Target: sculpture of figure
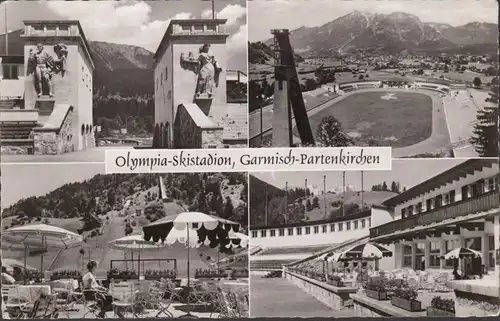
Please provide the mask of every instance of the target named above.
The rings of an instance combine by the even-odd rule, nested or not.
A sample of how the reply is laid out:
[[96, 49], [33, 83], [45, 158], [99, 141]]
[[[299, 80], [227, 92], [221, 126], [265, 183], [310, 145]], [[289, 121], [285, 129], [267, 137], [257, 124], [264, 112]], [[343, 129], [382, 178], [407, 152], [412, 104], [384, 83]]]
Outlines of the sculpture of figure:
[[53, 98], [52, 77], [53, 74], [61, 73], [63, 77], [66, 69], [66, 60], [68, 52], [66, 45], [62, 44], [58, 44], [54, 46], [54, 51], [56, 54], [56, 58], [53, 57], [44, 50], [44, 46], [40, 43], [38, 43], [36, 52], [30, 49], [28, 63], [28, 75], [34, 73], [35, 89], [38, 97], [41, 97], [43, 93], [43, 89], [47, 87], [49, 91], [48, 95]]
[[190, 70], [196, 73], [198, 76], [196, 88], [196, 97], [200, 97], [202, 95], [212, 96], [214, 87], [218, 87], [219, 81], [219, 76], [222, 69], [215, 58], [210, 52], [210, 44], [204, 44], [199, 50], [199, 55], [196, 59], [191, 52], [186, 58], [184, 54], [181, 54], [181, 64], [182, 68]]

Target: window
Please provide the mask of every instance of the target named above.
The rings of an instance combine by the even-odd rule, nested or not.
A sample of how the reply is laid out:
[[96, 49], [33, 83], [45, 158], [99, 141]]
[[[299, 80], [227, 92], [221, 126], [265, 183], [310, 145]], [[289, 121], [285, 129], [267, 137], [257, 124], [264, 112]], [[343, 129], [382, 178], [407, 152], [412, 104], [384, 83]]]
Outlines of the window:
[[182, 31], [191, 31], [191, 26], [189, 25], [182, 25]]
[[2, 64], [3, 79], [18, 79], [19, 75], [18, 76], [19, 70], [19, 69], [18, 65]]
[[319, 226], [315, 226], [313, 227], [314, 233], [315, 234], [319, 233]]
[[203, 31], [203, 28], [204, 26], [200, 24], [198, 24], [194, 26], [195, 31]]
[[252, 237], [254, 238], [258, 236], [258, 235], [257, 231], [252, 231]]
[[488, 191], [492, 191], [496, 190], [496, 187], [497, 185], [495, 181], [495, 177], [488, 179]]
[[477, 196], [483, 194], [485, 191], [485, 180], [483, 179], [479, 180], [473, 185], [473, 196]]
[[408, 208], [408, 216], [412, 216], [414, 213], [414, 209], [413, 205], [410, 205]]
[[334, 232], [335, 230], [335, 224], [333, 223], [331, 224], [330, 225], [330, 232]]
[[403, 267], [412, 267], [412, 246], [410, 245], [403, 245]]
[[464, 186], [463, 186], [461, 190], [462, 194], [462, 200], [466, 200], [470, 198], [471, 197], [470, 193], [470, 189], [468, 185]]
[[165, 80], [169, 79], [168, 78], [168, 66], [166, 66], [165, 69]]
[[366, 226], [365, 219], [362, 219], [361, 222], [361, 228], [365, 228]]
[[297, 227], [296, 230], [297, 234], [296, 232], [297, 235], [302, 235], [302, 228], [301, 227]]
[[343, 223], [341, 222], [339, 223], [338, 224], [338, 231], [343, 231]]
[[279, 231], [279, 236], [284, 236], [285, 232], [286, 231], [282, 228], [280, 228]]
[[456, 195], [455, 190], [453, 190], [449, 192], [449, 202], [450, 204], [455, 202], [456, 200]]
[[488, 243], [489, 249], [488, 253], [489, 257], [489, 268], [495, 268], [495, 243], [494, 236], [488, 236]]
[[440, 267], [440, 254], [441, 242], [439, 241], [435, 241], [430, 243], [430, 251], [428, 267]]
[[275, 234], [276, 231], [274, 230], [270, 230], [270, 237], [275, 237], [276, 232]]
[[354, 229], [358, 229], [358, 220], [355, 220], [354, 223]]
[[437, 197], [436, 195], [435, 202], [435, 208], [439, 208], [443, 206], [443, 195], [438, 195]]
[[293, 228], [288, 228], [288, 236], [293, 236]]
[[346, 222], [346, 230], [350, 230], [351, 228], [351, 222], [349, 221], [350, 222]]
[[322, 233], [326, 233], [327, 231], [327, 225], [322, 225]]
[[428, 199], [427, 201], [426, 199], [426, 211], [429, 211], [433, 209], [433, 203], [432, 205], [433, 201], [432, 203], [433, 200], [432, 199]]
[[416, 213], [418, 214], [422, 213], [422, 206], [423, 206], [422, 202], [419, 202], [416, 206]]
[[425, 247], [425, 243], [417, 243], [416, 246], [416, 252], [415, 256], [416, 264], [415, 269], [418, 270], [424, 270], [422, 265], [424, 265], [421, 263], [424, 263]]
[[407, 216], [407, 210], [408, 209], [405, 208], [401, 209], [401, 216], [402, 218], [406, 218]]
[[310, 227], [306, 227], [305, 229], [305, 233], [306, 235], [310, 234]]
[[214, 24], [208, 24], [206, 27], [207, 31], [216, 31], [216, 25]]
[[481, 237], [475, 237], [473, 238], [469, 238], [465, 240], [465, 247], [471, 249], [481, 252], [482, 250], [482, 246]]
[[368, 226], [371, 227], [371, 218], [369, 218], [367, 220], [368, 222]]
[[267, 231], [265, 230], [261, 230], [261, 237], [266, 237], [267, 232], [266, 234]]

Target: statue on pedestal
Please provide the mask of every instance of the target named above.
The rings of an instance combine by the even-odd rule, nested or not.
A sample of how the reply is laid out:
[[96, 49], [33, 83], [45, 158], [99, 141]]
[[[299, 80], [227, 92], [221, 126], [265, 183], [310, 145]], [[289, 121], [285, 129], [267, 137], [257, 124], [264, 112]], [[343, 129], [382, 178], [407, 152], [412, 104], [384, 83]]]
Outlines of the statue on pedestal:
[[63, 77], [66, 69], [66, 60], [68, 52], [66, 44], [58, 44], [54, 46], [54, 52], [56, 53], [56, 57], [52, 56], [44, 50], [44, 47], [40, 42], [37, 46], [37, 50], [30, 49], [29, 53], [27, 73], [29, 75], [33, 73], [35, 82], [34, 85], [38, 97], [41, 97], [44, 93], [44, 89], [47, 88], [49, 97], [53, 97], [52, 78], [53, 74], [61, 73]]
[[200, 98], [204, 96], [211, 98], [213, 93], [213, 88], [218, 87], [219, 81], [219, 76], [222, 69], [219, 65], [216, 59], [210, 52], [210, 44], [204, 44], [199, 50], [199, 56], [195, 58], [191, 51], [187, 57], [181, 53], [180, 62], [182, 68], [195, 72], [198, 76], [196, 88], [196, 97]]

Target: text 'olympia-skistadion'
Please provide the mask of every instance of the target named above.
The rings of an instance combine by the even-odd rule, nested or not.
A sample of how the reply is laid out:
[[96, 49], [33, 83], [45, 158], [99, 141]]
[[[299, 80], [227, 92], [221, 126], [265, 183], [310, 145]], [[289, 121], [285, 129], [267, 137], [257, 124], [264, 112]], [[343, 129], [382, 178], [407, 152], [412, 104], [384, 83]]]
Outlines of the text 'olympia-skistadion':
[[253, 274], [269, 273], [269, 271], [287, 269], [327, 253], [340, 253], [359, 244], [370, 242], [382, 244], [392, 251], [393, 256], [376, 261], [376, 268], [387, 271], [405, 268], [436, 273], [453, 269], [449, 262], [440, 258], [452, 249], [459, 247], [471, 248], [482, 253], [484, 270], [493, 272], [498, 280], [499, 271], [495, 261], [500, 248], [500, 199], [498, 195], [498, 161], [494, 159], [469, 159], [455, 166], [378, 204], [374, 204], [367, 210], [322, 221], [307, 221], [299, 223], [272, 226], [251, 226], [250, 231], [252, 249], [250, 253], [250, 268]]

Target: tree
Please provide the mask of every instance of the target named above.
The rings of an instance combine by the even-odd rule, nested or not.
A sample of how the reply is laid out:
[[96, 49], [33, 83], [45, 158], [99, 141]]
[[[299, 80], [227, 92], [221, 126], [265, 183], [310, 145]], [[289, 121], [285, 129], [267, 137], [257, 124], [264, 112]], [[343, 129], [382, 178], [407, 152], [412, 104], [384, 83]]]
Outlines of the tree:
[[307, 199], [306, 204], [306, 211], [308, 212], [312, 210], [312, 205], [310, 199]]
[[313, 199], [312, 206], [313, 210], [314, 208], [318, 208], [320, 207], [319, 203], [319, 199], [316, 195]]
[[[477, 120], [474, 125], [473, 130], [473, 136], [470, 140], [470, 142], [474, 147], [479, 156], [484, 157], [498, 157], [498, 120], [499, 114], [498, 107], [486, 107], [477, 111]], [[493, 87], [493, 91], [490, 93], [490, 97], [486, 100], [498, 105], [498, 87]]]
[[396, 194], [397, 190], [397, 187], [395, 182], [393, 181], [391, 184], [391, 192], [395, 192]]
[[404, 187], [403, 190], [403, 192], [406, 192], [406, 187]]
[[342, 128], [340, 122], [332, 116], [329, 116], [322, 119], [321, 123], [317, 126], [317, 141], [320, 146], [327, 147], [346, 147], [351, 145], [351, 142], [348, 136], [342, 132]]
[[382, 191], [388, 191], [388, 188], [386, 182], [384, 181], [382, 185]]
[[223, 217], [227, 219], [231, 218], [233, 214], [234, 207], [231, 200], [229, 196], [226, 197], [226, 202], [224, 210], [224, 215]]
[[317, 88], [317, 83], [314, 79], [310, 78], [308, 78], [305, 83], [306, 90], [308, 91], [313, 90]]
[[479, 77], [475, 77], [473, 80], [473, 85], [476, 87], [480, 87], [482, 84], [482, 82], [480, 78]]
[[359, 75], [358, 78], [359, 80], [363, 80], [364, 78], [364, 76], [363, 75]]

